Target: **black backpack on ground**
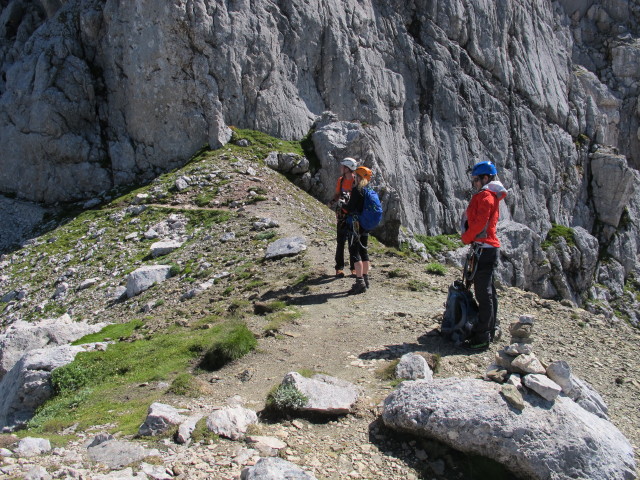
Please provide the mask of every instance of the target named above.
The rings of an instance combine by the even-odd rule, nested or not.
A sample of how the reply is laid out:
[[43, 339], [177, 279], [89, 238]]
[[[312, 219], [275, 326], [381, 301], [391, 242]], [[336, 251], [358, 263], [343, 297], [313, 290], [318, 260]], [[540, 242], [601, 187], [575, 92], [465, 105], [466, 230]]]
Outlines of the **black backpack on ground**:
[[477, 257], [475, 249], [471, 247], [467, 256], [463, 272], [463, 279], [454, 281], [449, 288], [440, 330], [443, 337], [453, 342], [455, 346], [460, 346], [470, 337], [474, 327], [478, 321], [478, 305], [469, 287], [474, 276], [477, 265]]

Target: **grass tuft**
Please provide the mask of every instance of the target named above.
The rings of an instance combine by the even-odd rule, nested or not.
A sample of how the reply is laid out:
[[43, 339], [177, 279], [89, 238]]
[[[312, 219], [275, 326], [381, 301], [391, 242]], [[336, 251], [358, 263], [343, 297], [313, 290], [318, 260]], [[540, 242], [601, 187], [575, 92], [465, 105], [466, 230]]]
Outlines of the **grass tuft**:
[[220, 369], [225, 365], [245, 355], [257, 347], [257, 341], [253, 334], [244, 323], [237, 322], [233, 324], [226, 326], [227, 330], [222, 338], [216, 341], [206, 353], [200, 365], [201, 368], [211, 371]]

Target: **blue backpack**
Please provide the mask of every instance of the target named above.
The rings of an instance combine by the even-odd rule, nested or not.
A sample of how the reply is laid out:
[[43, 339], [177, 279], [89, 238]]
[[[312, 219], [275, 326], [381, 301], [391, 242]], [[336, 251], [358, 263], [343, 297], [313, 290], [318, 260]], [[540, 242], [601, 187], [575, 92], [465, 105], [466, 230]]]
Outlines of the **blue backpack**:
[[364, 203], [362, 213], [356, 216], [361, 228], [367, 231], [370, 231], [377, 227], [382, 218], [383, 211], [381, 203], [377, 193], [372, 189], [367, 187], [363, 189]]

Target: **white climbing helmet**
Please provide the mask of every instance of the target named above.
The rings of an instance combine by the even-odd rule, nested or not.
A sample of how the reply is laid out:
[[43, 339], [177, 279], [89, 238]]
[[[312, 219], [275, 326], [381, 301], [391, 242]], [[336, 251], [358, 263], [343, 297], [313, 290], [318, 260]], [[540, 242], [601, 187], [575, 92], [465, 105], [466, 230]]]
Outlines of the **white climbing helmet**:
[[350, 157], [346, 157], [339, 163], [344, 166], [348, 168], [352, 171], [353, 171], [357, 168], [357, 164], [356, 160]]

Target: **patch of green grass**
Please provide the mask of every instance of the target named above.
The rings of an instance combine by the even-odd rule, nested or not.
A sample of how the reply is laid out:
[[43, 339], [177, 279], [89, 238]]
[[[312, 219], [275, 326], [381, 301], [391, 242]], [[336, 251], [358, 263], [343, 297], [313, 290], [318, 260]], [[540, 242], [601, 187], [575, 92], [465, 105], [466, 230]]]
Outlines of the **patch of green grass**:
[[420, 281], [413, 279], [408, 281], [407, 286], [409, 290], [414, 291], [423, 291], [428, 288], [429, 285], [425, 282]]
[[305, 273], [300, 275], [293, 281], [292, 286], [298, 286], [305, 283], [310, 279], [311, 275], [309, 273]]
[[276, 231], [272, 230], [268, 230], [257, 234], [254, 236], [254, 240], [268, 240], [273, 239], [277, 235]]
[[557, 244], [560, 238], [564, 238], [568, 246], [576, 246], [574, 230], [572, 228], [561, 225], [556, 224], [552, 224], [552, 227], [547, 234], [545, 241], [541, 245], [544, 250], [546, 250]]
[[209, 444], [216, 443], [220, 440], [218, 435], [209, 430], [206, 424], [206, 417], [198, 422], [194, 430], [191, 435], [193, 442], [205, 442]]
[[247, 328], [246, 324], [239, 322], [226, 324], [224, 334], [220, 339], [216, 340], [206, 353], [199, 367], [208, 370], [218, 370], [228, 363], [240, 358], [256, 348], [257, 341], [252, 332]]
[[261, 280], [254, 280], [246, 284], [246, 286], [242, 289], [246, 291], [258, 288], [266, 284], [267, 283]]
[[388, 278], [405, 278], [409, 276], [408, 272], [405, 271], [401, 269], [392, 269], [394, 270], [390, 270], [387, 274]]
[[396, 373], [395, 375], [396, 368], [399, 363], [400, 359], [395, 359], [376, 369], [374, 373], [375, 377], [381, 380], [390, 381], [396, 379]]
[[208, 189], [204, 191], [195, 197], [194, 202], [198, 207], [205, 207], [209, 205], [218, 195], [219, 191], [219, 187], [208, 187]]
[[191, 375], [187, 373], [179, 373], [176, 377], [172, 382], [168, 390], [168, 392], [172, 393], [176, 395], [191, 397], [195, 397], [201, 394], [201, 390], [199, 385], [196, 379]]
[[271, 313], [266, 316], [267, 323], [264, 328], [264, 331], [275, 332], [279, 331], [283, 325], [288, 324], [301, 317], [301, 313], [298, 309], [288, 308], [286, 310], [282, 310]]
[[[28, 424], [28, 433], [53, 432], [77, 423], [83, 428], [92, 425], [115, 423], [114, 431], [120, 431], [126, 434], [134, 434], [144, 419], [149, 405], [160, 398], [163, 393], [156, 389], [142, 388], [138, 386], [172, 378], [178, 373], [184, 372], [213, 344], [208, 354], [214, 358], [217, 365], [248, 352], [247, 348], [233, 348], [238, 342], [238, 332], [246, 331], [246, 326], [239, 327], [237, 321], [227, 321], [205, 330], [199, 329], [195, 330], [172, 327], [164, 333], [157, 333], [145, 339], [131, 342], [120, 342], [109, 346], [106, 351], [84, 352], [78, 354], [73, 362], [53, 371], [52, 382], [56, 394], [42, 406]], [[255, 338], [251, 335], [250, 349], [255, 347]], [[217, 351], [221, 351], [221, 357], [217, 358]]]
[[426, 272], [431, 274], [443, 276], [446, 275], [447, 271], [447, 267], [444, 265], [440, 263], [436, 262], [430, 262], [432, 263], [428, 263], [425, 267]]
[[281, 140], [258, 131], [243, 129], [239, 129], [235, 127], [231, 127], [233, 133], [231, 141], [225, 148], [231, 150], [231, 153], [244, 153], [248, 150], [243, 147], [239, 147], [232, 144], [241, 139], [247, 139], [251, 144], [251, 151], [254, 155], [258, 156], [260, 160], [264, 160], [272, 150], [283, 153], [295, 153], [304, 157], [304, 152], [300, 142], [296, 141], [287, 141]]
[[136, 330], [141, 328], [144, 324], [140, 319], [135, 319], [129, 322], [121, 324], [112, 324], [105, 327], [98, 332], [87, 335], [73, 342], [72, 345], [80, 345], [88, 343], [101, 342], [107, 339], [115, 340], [128, 337]]
[[458, 235], [439, 235], [435, 236], [421, 235], [415, 235], [415, 239], [425, 245], [427, 253], [430, 255], [434, 255], [446, 251], [455, 250], [463, 245]]

